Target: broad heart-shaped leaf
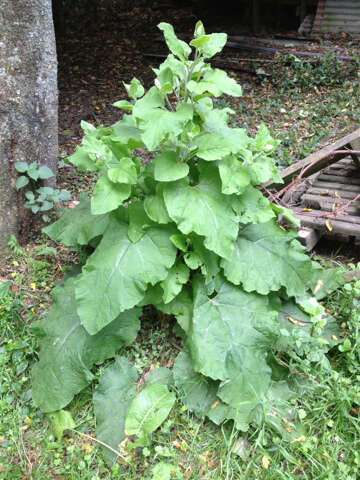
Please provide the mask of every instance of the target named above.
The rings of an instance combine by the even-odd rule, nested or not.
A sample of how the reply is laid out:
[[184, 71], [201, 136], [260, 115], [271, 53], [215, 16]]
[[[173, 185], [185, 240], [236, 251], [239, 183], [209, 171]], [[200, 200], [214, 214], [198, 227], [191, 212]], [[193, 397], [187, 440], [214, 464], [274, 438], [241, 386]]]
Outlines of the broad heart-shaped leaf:
[[229, 108], [221, 109], [215, 109], [205, 110], [204, 101], [200, 106], [200, 100], [196, 104], [197, 111], [204, 111], [203, 115], [204, 119], [203, 127], [205, 131], [219, 136], [226, 140], [232, 153], [237, 154], [244, 151], [251, 153], [248, 149], [251, 139], [247, 134], [246, 130], [241, 128], [230, 128], [228, 125], [228, 121], [229, 113], [233, 113]]
[[264, 355], [266, 350], [270, 348], [277, 338], [276, 333], [278, 329], [277, 312], [272, 311], [267, 297], [245, 292], [240, 288], [224, 281], [218, 290], [217, 294], [211, 298], [207, 297], [204, 281], [197, 276], [194, 280], [194, 311], [188, 334], [188, 339], [187, 343], [195, 370], [214, 379], [226, 380], [233, 377], [234, 373], [229, 366], [228, 358], [246, 350], [254, 353], [258, 352]]
[[88, 260], [76, 285], [77, 310], [83, 324], [87, 331], [91, 334], [95, 334], [115, 318], [122, 312], [138, 304], [144, 296], [149, 283], [153, 285], [165, 279], [168, 273], [168, 269], [174, 264], [176, 256], [176, 250], [169, 237], [175, 233], [175, 229], [169, 225], [149, 227], [144, 235], [136, 242], [132, 242], [128, 237], [128, 225], [118, 218], [115, 213], [110, 216], [109, 226], [96, 250]]
[[158, 26], [158, 28], [163, 31], [166, 43], [170, 51], [175, 55], [182, 60], [186, 60], [191, 53], [191, 49], [187, 43], [183, 41], [178, 39], [174, 32], [173, 26], [165, 22], [161, 22]]
[[137, 173], [136, 166], [134, 162], [130, 157], [124, 157], [119, 160], [121, 161], [109, 165], [110, 167], [107, 172], [108, 177], [111, 181], [115, 183], [132, 184], [136, 184], [137, 180]]
[[94, 238], [103, 234], [108, 224], [108, 214], [98, 215], [91, 215], [90, 200], [87, 195], [82, 193], [79, 197], [80, 202], [74, 209], [66, 210], [58, 220], [52, 224], [42, 229], [53, 241], [60, 242], [67, 246], [86, 245]]
[[163, 290], [163, 300], [165, 304], [170, 302], [179, 294], [182, 289], [183, 285], [186, 284], [189, 279], [189, 268], [182, 262], [178, 261], [169, 269], [168, 275], [160, 284]]
[[186, 234], [193, 232], [205, 237], [204, 245], [210, 250], [225, 258], [231, 257], [233, 249], [233, 242], [237, 237], [238, 231], [238, 227], [236, 215], [231, 206], [230, 197], [224, 197], [221, 192], [221, 186], [218, 171], [216, 165], [203, 163], [200, 167], [200, 177], [199, 182], [196, 186], [191, 186], [184, 180], [166, 184], [164, 188], [164, 199], [169, 215], [176, 223], [181, 232]]
[[[125, 357], [119, 357], [114, 364], [104, 370], [99, 380], [99, 383], [93, 396], [94, 407], [94, 411], [96, 419], [96, 435], [98, 439], [111, 447], [115, 450], [119, 450], [119, 444], [125, 439], [125, 420], [128, 409], [132, 400], [136, 394], [137, 383], [138, 375], [135, 367]], [[102, 448], [103, 454], [108, 464], [112, 464], [117, 458], [117, 454], [106, 448]]]
[[195, 138], [194, 142], [197, 147], [196, 154], [199, 158], [209, 161], [219, 160], [226, 156], [230, 154], [232, 150], [231, 145], [224, 137], [211, 133], [205, 133]]
[[248, 185], [241, 195], [234, 200], [233, 207], [236, 212], [239, 216], [239, 221], [244, 224], [253, 223], [255, 224], [260, 223], [264, 223], [269, 221], [276, 216], [273, 210], [271, 202], [258, 190], [253, 187]]
[[[143, 116], [139, 122], [139, 126], [142, 131], [141, 137], [148, 150], [152, 151], [169, 135], [179, 135], [183, 130], [185, 123], [192, 119], [193, 115], [193, 107], [187, 103], [180, 103], [175, 112], [171, 112], [164, 108], [155, 108], [147, 112]], [[134, 106], [134, 115], [137, 113]]]
[[94, 193], [91, 202], [91, 210], [92, 214], [97, 215], [106, 213], [116, 209], [131, 195], [131, 185], [125, 184], [113, 183], [104, 173], [98, 180], [94, 188]]
[[[213, 33], [215, 34], [206, 35], [199, 37], [191, 42], [189, 43], [193, 46], [197, 47], [202, 54], [203, 54], [204, 58], [210, 58], [221, 51], [225, 45], [227, 40], [227, 35], [223, 33]], [[201, 41], [204, 37], [207, 41]]]
[[255, 291], [266, 296], [270, 291], [277, 291], [284, 286], [289, 296], [304, 295], [308, 283], [312, 276], [312, 264], [308, 256], [304, 254], [304, 249], [295, 239], [297, 235], [296, 231], [287, 232], [276, 224], [274, 220], [267, 223], [248, 225], [241, 229], [236, 243], [232, 258], [222, 261], [222, 267], [228, 280], [237, 285], [241, 284], [246, 291]]
[[227, 73], [222, 70], [216, 69], [211, 69], [206, 72], [202, 80], [198, 82], [191, 80], [188, 84], [188, 90], [194, 94], [199, 95], [208, 92], [212, 94], [216, 97], [218, 97], [224, 93], [233, 96], [238, 97], [242, 95], [242, 89], [240, 85], [233, 79], [227, 75]]
[[141, 133], [139, 129], [136, 124], [135, 119], [130, 115], [123, 115], [122, 119], [114, 124], [111, 128], [111, 134], [110, 138], [114, 141], [119, 142], [128, 146], [132, 150], [139, 147], [143, 146], [143, 143], [141, 139]]
[[155, 195], [147, 195], [144, 201], [144, 208], [146, 213], [151, 220], [157, 223], [162, 224], [166, 224], [171, 222], [171, 218], [170, 218], [166, 208], [163, 196], [163, 186], [159, 183], [156, 187], [156, 191]]
[[186, 177], [189, 171], [189, 166], [185, 163], [181, 162], [176, 152], [172, 151], [167, 151], [154, 159], [154, 174], [155, 180], [162, 182], [175, 181], [180, 179]]
[[74, 154], [69, 157], [68, 160], [74, 165], [78, 168], [83, 170], [96, 171], [98, 170], [98, 167], [95, 162], [91, 157], [90, 159], [89, 153], [86, 146], [82, 145], [84, 146], [77, 146], [75, 151]]
[[241, 162], [237, 160], [235, 156], [229, 155], [228, 157], [224, 158], [219, 163], [219, 172], [222, 184], [222, 193], [229, 195], [230, 194], [240, 194], [244, 192], [244, 191], [251, 182], [251, 178], [246, 168], [242, 166]]
[[146, 376], [145, 383], [146, 385], [159, 384], [170, 386], [174, 384], [173, 372], [169, 369], [165, 367], [158, 367], [153, 370]]
[[174, 376], [175, 386], [182, 391], [181, 399], [184, 404], [199, 417], [203, 417], [211, 408], [211, 407], [217, 400], [216, 394], [218, 387], [218, 383], [194, 371], [192, 365], [191, 360], [187, 353], [181, 352], [177, 357], [174, 364]]
[[94, 364], [99, 363], [115, 355], [116, 351], [125, 343], [131, 343], [136, 337], [140, 325], [139, 318], [141, 310], [137, 308], [124, 312], [100, 332], [96, 335], [89, 335], [83, 326], [76, 312], [76, 306], [74, 293], [75, 279], [71, 277], [63, 287], [56, 287], [53, 292], [54, 304], [50, 309], [48, 316], [39, 327], [42, 335], [40, 339], [40, 360], [32, 369], [32, 392], [35, 405], [45, 412], [55, 411], [63, 408], [71, 401], [74, 396], [89, 384], [93, 377], [91, 370]]
[[[261, 364], [264, 366], [265, 388], [258, 384], [259, 380], [259, 371], [256, 372], [256, 378], [250, 378], [250, 384], [246, 383], [242, 384], [242, 374], [245, 373], [244, 378], [248, 372], [241, 372], [241, 366], [235, 381], [224, 382], [218, 391], [231, 403], [216, 402], [212, 409], [207, 412], [208, 418], [218, 425], [229, 419], [234, 420], [236, 428], [243, 431], [248, 431], [249, 423], [254, 422], [261, 426], [264, 422], [273, 429], [287, 441], [291, 441], [300, 436], [301, 429], [294, 422], [295, 416], [295, 412], [289, 403], [289, 399], [295, 394], [290, 390], [286, 381], [268, 381], [268, 375], [267, 368], [261, 358]], [[252, 383], [255, 388], [252, 395], [248, 389]], [[244, 398], [244, 403], [241, 402], [241, 398]], [[254, 363], [251, 361], [248, 367]], [[292, 428], [289, 432], [289, 424]]]
[[262, 401], [269, 387], [271, 378], [271, 368], [266, 364], [264, 352], [249, 348], [245, 345], [229, 351], [225, 361], [225, 365], [229, 376], [220, 386], [218, 392], [219, 398], [236, 410], [236, 423], [238, 428], [243, 431], [247, 431], [249, 423], [252, 419], [254, 409], [262, 404]]
[[188, 72], [186, 65], [181, 61], [177, 59], [174, 55], [170, 54], [169, 54], [165, 60], [160, 66], [159, 69], [154, 68], [153, 71], [158, 75], [164, 70], [165, 70], [169, 68], [174, 76], [179, 78], [179, 79], [183, 81], [187, 78]]
[[137, 446], [143, 446], [148, 444], [149, 435], [161, 425], [168, 415], [175, 402], [175, 395], [169, 391], [165, 385], [155, 383], [145, 387], [132, 401], [127, 414], [125, 424], [125, 431], [126, 435], [136, 435], [138, 438], [136, 442]]
[[283, 183], [282, 179], [279, 175], [273, 159], [267, 155], [252, 155], [250, 151], [248, 151], [243, 153], [250, 158], [247, 159], [247, 168], [252, 180], [252, 185], [258, 185], [267, 181], [273, 179], [275, 183]]
[[129, 220], [128, 237], [132, 242], [136, 242], [144, 235], [146, 228], [147, 228], [154, 223], [151, 220], [147, 215], [144, 209], [143, 201], [138, 200], [133, 200], [128, 206], [127, 208]]

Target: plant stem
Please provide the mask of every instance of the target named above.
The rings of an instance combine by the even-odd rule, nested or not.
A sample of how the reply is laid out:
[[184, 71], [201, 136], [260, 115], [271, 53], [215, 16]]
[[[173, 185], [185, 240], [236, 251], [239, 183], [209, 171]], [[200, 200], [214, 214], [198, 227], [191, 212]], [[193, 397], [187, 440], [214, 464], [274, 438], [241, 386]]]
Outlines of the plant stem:
[[188, 98], [188, 96], [187, 83], [192, 79], [192, 75], [196, 65], [200, 57], [200, 54], [198, 50], [196, 50], [194, 60], [190, 69], [188, 73], [187, 77], [185, 81], [184, 92], [184, 101], [186, 102]]

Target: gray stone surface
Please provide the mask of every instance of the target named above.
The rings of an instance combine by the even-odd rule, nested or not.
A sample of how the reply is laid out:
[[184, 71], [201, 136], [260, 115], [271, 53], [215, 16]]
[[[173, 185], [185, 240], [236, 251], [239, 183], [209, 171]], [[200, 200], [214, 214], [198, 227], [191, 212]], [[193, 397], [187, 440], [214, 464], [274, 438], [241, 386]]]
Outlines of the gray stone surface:
[[[51, 4], [51, 0], [0, 0], [0, 259], [6, 250], [8, 236], [11, 234], [20, 235], [25, 227], [23, 223], [26, 216], [21, 211], [21, 200], [15, 188], [16, 173], [13, 164], [18, 161], [35, 162], [39, 164], [48, 165], [55, 173], [58, 153], [58, 123], [57, 58]], [[54, 184], [54, 179], [50, 179], [50, 184]]]

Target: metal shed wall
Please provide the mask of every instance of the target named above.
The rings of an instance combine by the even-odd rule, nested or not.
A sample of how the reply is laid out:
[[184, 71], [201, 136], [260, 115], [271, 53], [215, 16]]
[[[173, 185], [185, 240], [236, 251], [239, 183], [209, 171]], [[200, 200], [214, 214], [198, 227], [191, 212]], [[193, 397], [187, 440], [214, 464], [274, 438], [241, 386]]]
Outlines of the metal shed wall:
[[318, 9], [313, 27], [313, 31], [322, 32], [342, 32], [340, 31], [356, 34], [360, 34], [360, 0], [319, 0], [318, 5]]

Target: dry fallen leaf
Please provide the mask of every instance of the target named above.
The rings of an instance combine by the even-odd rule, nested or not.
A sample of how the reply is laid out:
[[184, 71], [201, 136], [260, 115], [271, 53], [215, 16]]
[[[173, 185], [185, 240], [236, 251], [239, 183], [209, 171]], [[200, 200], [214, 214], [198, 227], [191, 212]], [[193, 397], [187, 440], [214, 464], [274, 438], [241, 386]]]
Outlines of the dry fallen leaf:
[[331, 222], [328, 218], [325, 223], [325, 224], [327, 228], [330, 232], [333, 230], [333, 227]]
[[267, 456], [263, 456], [262, 459], [262, 465], [264, 469], [268, 470], [270, 462], [269, 458]]

